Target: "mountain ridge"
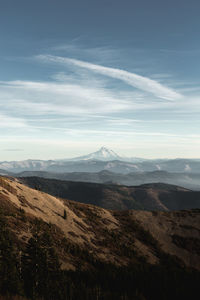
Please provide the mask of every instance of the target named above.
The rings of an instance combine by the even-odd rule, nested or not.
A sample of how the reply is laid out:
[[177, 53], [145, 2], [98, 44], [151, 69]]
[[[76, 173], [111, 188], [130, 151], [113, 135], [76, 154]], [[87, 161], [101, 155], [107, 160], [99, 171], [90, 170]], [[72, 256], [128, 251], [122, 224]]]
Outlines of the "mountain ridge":
[[[15, 179], [0, 177], [0, 201], [1, 209], [5, 209], [14, 211], [8, 214], [9, 223], [13, 231], [23, 243], [30, 237], [30, 232], [27, 228], [29, 221], [24, 217], [16, 223], [14, 219], [17, 212], [21, 214], [26, 214], [27, 218], [40, 218], [45, 222], [54, 225], [61, 230], [60, 236], [64, 235], [71, 243], [81, 246], [84, 251], [90, 249], [91, 254], [99, 260], [123, 266], [128, 264], [131, 261], [143, 256], [151, 264], [157, 264], [163, 259], [158, 255], [158, 251], [166, 251], [171, 255], [175, 255], [185, 264], [193, 268], [200, 269], [200, 260], [195, 248], [184, 250], [173, 241], [172, 236], [179, 236], [186, 241], [189, 238], [197, 239], [200, 214], [198, 210], [166, 212], [124, 211], [125, 212], [111, 211], [92, 205], [84, 204], [68, 200], [63, 200], [26, 186]], [[79, 257], [65, 256], [61, 255], [64, 268], [72, 269], [76, 268], [76, 261]], [[124, 253], [118, 247], [108, 243], [112, 236], [118, 239], [118, 243], [126, 245], [127, 249]], [[129, 256], [124, 256], [128, 248], [133, 253]], [[26, 222], [21, 228], [20, 222]], [[62, 248], [58, 248], [59, 254]], [[149, 233], [147, 232], [148, 227]]]
[[96, 205], [103, 208], [108, 209], [124, 210], [131, 209], [142, 210], [165, 211], [185, 209], [200, 208], [200, 192], [195, 192], [178, 186], [165, 184], [161, 183], [147, 184], [139, 186], [131, 186], [129, 187], [121, 185], [77, 182], [64, 181], [60, 180], [35, 177], [23, 177], [18, 180], [30, 187], [64, 199], [68, 199], [82, 203]]
[[[18, 173], [14, 173], [3, 171], [1, 175], [5, 174], [15, 177], [41, 177], [45, 178], [72, 181], [86, 182], [108, 184], [117, 184], [122, 185], [133, 186], [150, 183], [155, 183], [160, 182], [168, 184], [171, 184], [194, 190], [200, 190], [200, 174], [196, 173], [172, 173], [165, 171], [139, 172], [133, 172], [126, 174], [115, 173], [108, 170], [103, 170], [99, 172], [77, 172], [61, 173], [42, 171], [26, 171]], [[1, 174], [1, 169], [0, 173]]]
[[7, 171], [16, 173], [24, 171], [43, 171], [59, 173], [70, 172], [99, 172], [104, 170], [108, 170], [116, 173], [127, 174], [133, 172], [138, 173], [145, 172], [162, 171], [182, 173], [194, 173], [199, 174], [200, 166], [200, 161], [191, 159], [189, 160], [182, 159], [168, 160], [153, 160], [138, 162], [133, 162], [118, 160], [105, 160], [107, 161], [90, 159], [88, 160], [79, 160], [75, 161], [71, 160], [31, 160], [22, 161], [4, 162], [0, 162], [0, 169]]

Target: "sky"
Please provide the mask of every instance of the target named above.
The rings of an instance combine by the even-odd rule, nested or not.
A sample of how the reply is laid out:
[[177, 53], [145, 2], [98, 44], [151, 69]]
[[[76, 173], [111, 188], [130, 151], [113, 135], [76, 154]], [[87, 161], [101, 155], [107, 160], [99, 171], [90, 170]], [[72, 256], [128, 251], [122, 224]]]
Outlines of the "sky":
[[110, 148], [122, 156], [152, 158], [200, 158], [200, 20], [199, 16], [200, 2], [195, 0], [88, 0], [34, 0], [0, 0], [0, 161], [8, 160], [41, 159], [58, 159], [79, 156], [98, 150], [102, 145]]

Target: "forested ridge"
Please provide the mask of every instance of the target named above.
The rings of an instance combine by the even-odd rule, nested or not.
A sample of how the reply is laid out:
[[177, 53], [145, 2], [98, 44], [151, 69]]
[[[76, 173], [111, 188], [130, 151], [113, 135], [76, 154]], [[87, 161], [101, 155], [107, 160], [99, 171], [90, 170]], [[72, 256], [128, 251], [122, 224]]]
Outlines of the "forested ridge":
[[[75, 251], [77, 256], [89, 262], [90, 267], [88, 269], [82, 268], [82, 264], [78, 265], [76, 271], [70, 271], [62, 270], [59, 262], [59, 258], [53, 246], [52, 233], [52, 226], [38, 219], [34, 219], [32, 225], [32, 235], [27, 244], [19, 245], [15, 235], [10, 230], [8, 224], [8, 217], [5, 212], [1, 208], [0, 221], [0, 292], [3, 299], [15, 299], [14, 296], [23, 297], [26, 299], [44, 299], [61, 300], [67, 299], [72, 300], [81, 299], [85, 300], [102, 299], [122, 299], [126, 300], [133, 299], [192, 299], [194, 294], [199, 292], [199, 272], [185, 267], [175, 257], [168, 255], [164, 255], [161, 251], [161, 261], [159, 265], [150, 265], [142, 259], [125, 267], [118, 267], [112, 264], [107, 264], [96, 260], [78, 247], [75, 249], [68, 247], [68, 253]], [[22, 209], [17, 212], [17, 218], [26, 218]]]
[[126, 210], [130, 209], [139, 210], [150, 210], [167, 211], [187, 209], [200, 208], [200, 192], [185, 189], [178, 186], [160, 183], [145, 184], [140, 186], [126, 186], [114, 184], [104, 184], [81, 182], [74, 182], [61, 180], [36, 177], [23, 177], [18, 180], [34, 189], [39, 190], [60, 198], [72, 200], [83, 203], [96, 205], [105, 209], [120, 210]]

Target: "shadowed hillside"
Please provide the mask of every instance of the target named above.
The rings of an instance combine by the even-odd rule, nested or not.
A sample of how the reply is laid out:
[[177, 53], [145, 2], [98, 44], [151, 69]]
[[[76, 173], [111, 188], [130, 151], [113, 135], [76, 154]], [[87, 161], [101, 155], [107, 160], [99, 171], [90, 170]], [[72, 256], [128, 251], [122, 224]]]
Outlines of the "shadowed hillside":
[[134, 187], [130, 187], [110, 184], [105, 185], [101, 184], [90, 183], [72, 182], [51, 179], [47, 179], [36, 177], [28, 177], [19, 179], [21, 181], [31, 187], [61, 198], [65, 198], [83, 203], [96, 205], [108, 209], [126, 210], [126, 209], [149, 210], [165, 210], [163, 211], [185, 209], [200, 208], [200, 192], [191, 191], [180, 187], [160, 183], [154, 184], [148, 184]]

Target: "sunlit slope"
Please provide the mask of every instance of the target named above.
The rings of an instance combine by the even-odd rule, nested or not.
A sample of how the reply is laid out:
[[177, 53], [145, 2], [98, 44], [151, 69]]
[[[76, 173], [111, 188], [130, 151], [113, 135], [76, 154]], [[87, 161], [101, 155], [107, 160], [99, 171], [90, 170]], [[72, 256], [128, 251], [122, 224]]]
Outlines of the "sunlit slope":
[[[144, 260], [151, 264], [163, 263], [166, 259], [175, 257], [181, 264], [200, 269], [200, 259], [199, 255], [200, 237], [200, 210], [193, 210], [177, 212], [157, 212], [131, 211], [111, 211], [91, 205], [82, 204], [77, 202], [67, 200], [63, 200], [23, 185], [13, 178], [0, 177], [0, 206], [2, 211], [4, 211], [10, 227], [15, 237], [22, 245], [32, 236], [33, 219], [40, 219], [51, 228], [55, 246], [59, 255], [63, 268], [72, 269], [76, 269], [81, 262], [86, 268], [90, 266], [90, 259], [101, 261], [121, 266], [126, 265]], [[82, 257], [87, 255], [87, 262]]]

